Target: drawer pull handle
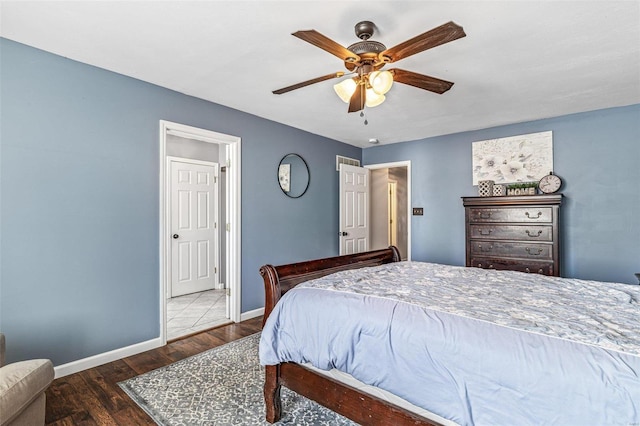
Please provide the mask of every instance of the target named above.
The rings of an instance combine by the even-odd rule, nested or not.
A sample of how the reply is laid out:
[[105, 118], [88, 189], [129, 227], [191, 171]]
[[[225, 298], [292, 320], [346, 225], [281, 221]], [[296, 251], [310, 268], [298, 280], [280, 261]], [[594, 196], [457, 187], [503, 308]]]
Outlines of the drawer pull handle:
[[482, 244], [478, 244], [478, 249], [483, 252], [488, 252], [492, 251], [493, 247], [491, 244], [487, 249], [483, 249]]
[[538, 230], [536, 235], [534, 232], [529, 232], [531, 231], [527, 230], [525, 231], [528, 236], [533, 238], [538, 237], [542, 234], [542, 230]]
[[[493, 264], [490, 264], [485, 268], [490, 269], [494, 269], [494, 268]], [[480, 262], [477, 266], [480, 268], [484, 268], [483, 264], [481, 263]]]
[[483, 236], [487, 236], [491, 234], [493, 230], [492, 229], [488, 229], [488, 232], [485, 233], [483, 230], [484, 229], [480, 229], [479, 228], [478, 233]]
[[525, 215], [530, 219], [537, 219], [541, 217], [542, 216], [542, 212], [540, 210], [535, 217], [530, 215], [529, 212], [526, 212]]
[[484, 212], [480, 211], [479, 213], [478, 211], [478, 216], [482, 219], [490, 219], [492, 214], [492, 212]]
[[525, 249], [527, 253], [531, 255], [536, 256], [540, 255], [542, 253], [543, 249], [539, 248], [537, 249], [537, 253], [532, 253], [530, 248], [528, 247]]

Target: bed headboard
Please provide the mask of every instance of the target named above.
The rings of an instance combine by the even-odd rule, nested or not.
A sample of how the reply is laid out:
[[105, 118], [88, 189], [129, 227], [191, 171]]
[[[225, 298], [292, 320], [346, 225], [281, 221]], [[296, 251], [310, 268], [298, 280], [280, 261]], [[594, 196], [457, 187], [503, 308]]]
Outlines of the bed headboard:
[[265, 310], [263, 320], [263, 324], [282, 295], [300, 283], [331, 274], [339, 271], [374, 266], [401, 261], [399, 250], [393, 245], [386, 249], [320, 259], [277, 266], [266, 264], [259, 269], [264, 281], [265, 291]]

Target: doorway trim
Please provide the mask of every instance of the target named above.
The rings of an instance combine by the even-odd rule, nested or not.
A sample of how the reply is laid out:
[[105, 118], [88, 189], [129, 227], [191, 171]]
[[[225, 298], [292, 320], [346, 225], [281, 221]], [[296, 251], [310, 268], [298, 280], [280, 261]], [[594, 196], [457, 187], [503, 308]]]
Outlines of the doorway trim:
[[388, 209], [389, 213], [388, 234], [388, 240], [391, 245], [396, 245], [397, 241], [397, 181], [388, 181], [387, 185], [388, 187]]
[[226, 243], [226, 261], [227, 285], [230, 292], [230, 320], [240, 323], [241, 317], [241, 138], [216, 132], [164, 120], [160, 120], [159, 179], [159, 261], [159, 273], [160, 337], [162, 344], [166, 344], [166, 302], [167, 288], [170, 278], [168, 274], [168, 263], [171, 257], [169, 240], [171, 236], [169, 217], [168, 193], [169, 187], [168, 180], [166, 146], [168, 134], [214, 144], [225, 146], [226, 156], [225, 161], [220, 161], [221, 165], [227, 167], [227, 180], [228, 184], [226, 208], [226, 222], [223, 229], [227, 232]]
[[412, 209], [412, 199], [411, 190], [412, 186], [411, 181], [411, 160], [403, 161], [364, 165], [363, 167], [373, 170], [378, 169], [405, 167], [407, 168], [407, 260], [412, 260], [411, 251], [411, 239], [412, 233], [411, 229]]

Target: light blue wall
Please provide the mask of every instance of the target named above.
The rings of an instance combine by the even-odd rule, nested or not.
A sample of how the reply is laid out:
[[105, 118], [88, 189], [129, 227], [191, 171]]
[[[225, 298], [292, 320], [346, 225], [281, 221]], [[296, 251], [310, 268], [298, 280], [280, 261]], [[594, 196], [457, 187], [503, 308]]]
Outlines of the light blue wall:
[[[9, 335], [8, 361], [47, 356], [58, 365], [157, 337], [159, 332], [158, 291], [158, 121], [163, 119], [242, 137], [242, 311], [262, 308], [264, 294], [257, 268], [267, 262], [278, 264], [338, 254], [338, 231], [336, 154], [360, 158], [360, 149], [205, 101], [47, 53], [0, 38], [0, 329]], [[563, 215], [564, 275], [634, 283], [633, 272], [640, 272], [640, 129], [640, 105], [366, 149], [361, 153], [366, 164], [412, 159], [413, 205], [425, 207], [425, 216], [412, 218], [412, 258], [455, 264], [464, 264], [464, 219], [460, 196], [476, 194], [471, 182], [471, 141], [549, 130], [554, 130], [555, 171], [565, 179]], [[289, 151], [303, 155], [311, 170], [310, 190], [300, 199], [289, 199], [279, 189], [276, 177], [277, 163]]]
[[[360, 149], [228, 108], [34, 49], [5, 39], [0, 39], [1, 72], [0, 187], [0, 328], [8, 337], [8, 361], [37, 357], [50, 358], [58, 365], [157, 337], [159, 333], [158, 189], [159, 120], [163, 119], [242, 137], [242, 312], [262, 307], [264, 294], [258, 268], [265, 262], [281, 263], [338, 254], [335, 154], [360, 158]], [[306, 159], [312, 172], [310, 189], [301, 199], [288, 199], [278, 188], [276, 173], [279, 160], [288, 152], [297, 152]]]
[[476, 187], [472, 186], [471, 143], [476, 141], [551, 130], [553, 134], [554, 171], [565, 180], [561, 191], [565, 197], [561, 211], [563, 276], [637, 284], [634, 273], [640, 272], [640, 104], [530, 122], [365, 149], [363, 153], [363, 164], [408, 160], [412, 161], [412, 206], [425, 207], [424, 216], [412, 216], [412, 258], [418, 260], [463, 265], [465, 261], [464, 212], [460, 196], [477, 196]]

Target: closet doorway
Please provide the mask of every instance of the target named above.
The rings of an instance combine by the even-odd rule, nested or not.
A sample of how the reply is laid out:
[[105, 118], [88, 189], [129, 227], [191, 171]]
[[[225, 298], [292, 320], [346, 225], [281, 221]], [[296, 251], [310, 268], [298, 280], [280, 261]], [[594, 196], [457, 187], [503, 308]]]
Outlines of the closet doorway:
[[240, 139], [235, 137], [179, 124], [161, 121], [161, 215], [162, 219], [161, 242], [161, 336], [164, 342], [176, 339], [224, 324], [240, 321], [240, 265], [239, 211], [240, 189], [239, 183], [240, 171]]

